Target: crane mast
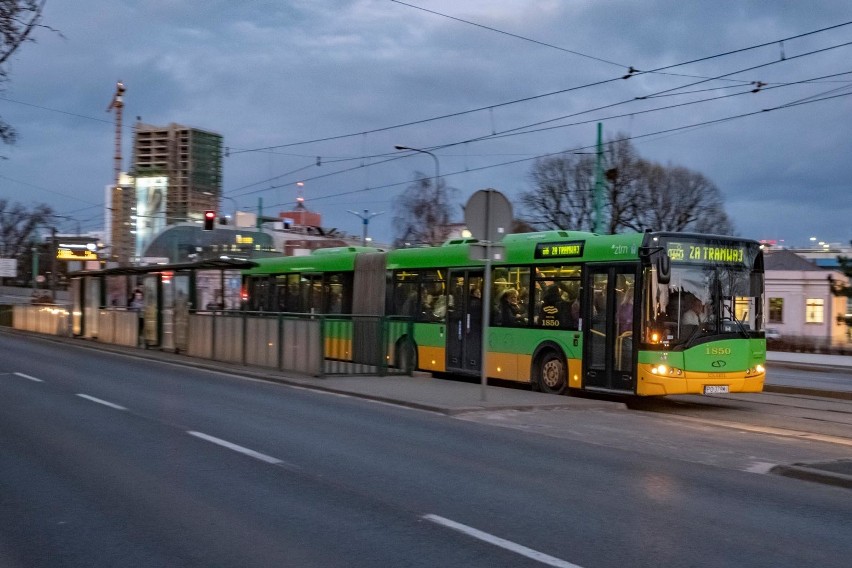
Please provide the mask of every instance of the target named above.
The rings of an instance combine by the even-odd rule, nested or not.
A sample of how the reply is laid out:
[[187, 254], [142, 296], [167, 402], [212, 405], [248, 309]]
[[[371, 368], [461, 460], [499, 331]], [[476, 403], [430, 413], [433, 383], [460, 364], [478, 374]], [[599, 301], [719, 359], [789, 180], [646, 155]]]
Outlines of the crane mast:
[[126, 89], [122, 82], [118, 81], [116, 85], [116, 91], [112, 100], [107, 110], [109, 112], [114, 110], [116, 115], [115, 126], [115, 144], [114, 167], [114, 184], [117, 189], [120, 184], [120, 178], [122, 157], [121, 148], [122, 121], [123, 109], [123, 95]]

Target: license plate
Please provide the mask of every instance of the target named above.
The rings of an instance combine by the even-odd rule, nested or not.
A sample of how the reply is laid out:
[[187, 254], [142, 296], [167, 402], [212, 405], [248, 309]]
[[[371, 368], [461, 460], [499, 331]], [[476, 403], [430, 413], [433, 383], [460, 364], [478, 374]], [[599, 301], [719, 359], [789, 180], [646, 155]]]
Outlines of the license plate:
[[729, 385], [705, 385], [703, 391], [705, 395], [710, 394], [722, 394], [729, 393]]

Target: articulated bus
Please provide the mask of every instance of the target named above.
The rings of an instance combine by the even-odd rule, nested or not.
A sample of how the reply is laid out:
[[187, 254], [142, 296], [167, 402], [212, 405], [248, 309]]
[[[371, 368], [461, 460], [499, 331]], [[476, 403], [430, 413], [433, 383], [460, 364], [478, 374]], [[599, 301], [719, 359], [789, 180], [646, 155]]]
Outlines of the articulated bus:
[[[548, 393], [563, 393], [572, 389], [647, 396], [694, 393], [707, 394], [762, 391], [766, 353], [762, 311], [764, 287], [763, 256], [758, 242], [723, 236], [660, 232], [608, 235], [569, 231], [549, 231], [505, 236], [503, 260], [491, 262], [490, 306], [483, 306], [484, 261], [471, 260], [471, 239], [449, 240], [444, 246], [387, 250], [359, 247], [320, 249], [309, 255], [257, 260], [258, 266], [244, 271], [245, 309], [256, 311], [401, 316], [415, 322], [393, 339], [395, 364], [411, 363], [419, 371], [480, 376], [484, 360], [489, 378], [523, 382]], [[482, 325], [488, 325], [488, 354], [482, 355]]]

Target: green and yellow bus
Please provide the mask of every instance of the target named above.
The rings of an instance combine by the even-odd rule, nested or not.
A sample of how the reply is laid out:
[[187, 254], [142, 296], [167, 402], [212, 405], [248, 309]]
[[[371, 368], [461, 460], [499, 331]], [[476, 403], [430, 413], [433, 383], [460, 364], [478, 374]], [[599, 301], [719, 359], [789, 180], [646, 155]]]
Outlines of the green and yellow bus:
[[[694, 393], [707, 394], [762, 391], [765, 376], [764, 293], [763, 254], [756, 241], [724, 236], [660, 232], [608, 235], [569, 231], [549, 231], [505, 236], [503, 260], [491, 262], [490, 294], [483, 294], [485, 262], [471, 259], [473, 239], [451, 240], [439, 247], [408, 248], [387, 251], [358, 247], [320, 249], [307, 256], [259, 259], [257, 267], [244, 271], [245, 308], [252, 311], [398, 316], [414, 322], [392, 339], [394, 364], [410, 364], [421, 371], [480, 376], [484, 360], [488, 378], [523, 382], [545, 392], [562, 393], [572, 389], [647, 396]], [[488, 325], [488, 353], [482, 357], [482, 325]], [[353, 339], [345, 334], [332, 340], [344, 343]], [[483, 296], [490, 296], [489, 306], [483, 306]]]

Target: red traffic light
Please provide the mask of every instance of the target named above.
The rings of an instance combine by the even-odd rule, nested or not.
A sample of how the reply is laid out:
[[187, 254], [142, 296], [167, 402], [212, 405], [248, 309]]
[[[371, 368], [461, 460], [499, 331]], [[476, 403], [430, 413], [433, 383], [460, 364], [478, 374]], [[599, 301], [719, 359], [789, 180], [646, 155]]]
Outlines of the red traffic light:
[[209, 230], [213, 230], [216, 216], [216, 212], [213, 210], [206, 210], [204, 213], [204, 230], [208, 231]]

